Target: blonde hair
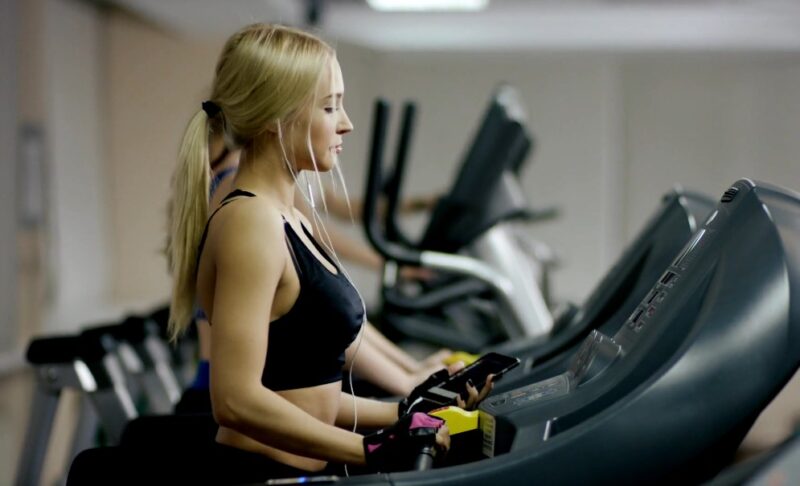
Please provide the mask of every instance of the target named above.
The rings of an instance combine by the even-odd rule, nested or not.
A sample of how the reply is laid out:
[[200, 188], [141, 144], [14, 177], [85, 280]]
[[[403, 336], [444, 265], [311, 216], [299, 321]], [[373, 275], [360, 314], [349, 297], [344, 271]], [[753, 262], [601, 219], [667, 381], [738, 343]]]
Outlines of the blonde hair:
[[170, 336], [174, 340], [184, 332], [191, 322], [196, 299], [196, 283], [199, 245], [208, 217], [208, 194], [211, 176], [209, 164], [209, 133], [221, 127], [227, 146], [257, 150], [258, 144], [268, 130], [275, 130], [280, 136], [291, 130], [314, 97], [317, 85], [330, 60], [335, 56], [333, 49], [317, 37], [299, 30], [279, 25], [254, 24], [244, 28], [229, 38], [224, 47], [217, 65], [210, 100], [220, 108], [220, 113], [210, 118], [204, 110], [199, 110], [190, 121], [181, 144], [173, 184], [173, 202], [170, 217], [170, 235], [167, 251], [173, 281], [169, 323]]

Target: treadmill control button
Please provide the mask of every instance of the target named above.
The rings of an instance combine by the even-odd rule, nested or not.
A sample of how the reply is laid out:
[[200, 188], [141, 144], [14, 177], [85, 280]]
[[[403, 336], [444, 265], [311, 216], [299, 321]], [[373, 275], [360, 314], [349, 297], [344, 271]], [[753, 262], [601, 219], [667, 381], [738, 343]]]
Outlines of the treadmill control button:
[[739, 191], [739, 188], [738, 188], [734, 186], [726, 190], [721, 199], [722, 204], [723, 203], [729, 203], [735, 198]]
[[491, 406], [500, 406], [506, 403], [507, 399], [504, 397], [502, 398], [500, 398], [491, 402], [490, 403]]

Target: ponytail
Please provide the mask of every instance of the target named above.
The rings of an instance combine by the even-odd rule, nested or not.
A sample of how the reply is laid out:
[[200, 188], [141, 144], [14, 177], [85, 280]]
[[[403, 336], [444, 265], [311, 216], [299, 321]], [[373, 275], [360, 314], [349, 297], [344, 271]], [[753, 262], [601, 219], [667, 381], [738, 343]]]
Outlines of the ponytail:
[[173, 179], [173, 200], [170, 217], [170, 237], [168, 245], [168, 259], [173, 280], [169, 322], [170, 340], [175, 341], [187, 328], [191, 322], [196, 302], [196, 281], [199, 244], [208, 216], [208, 190], [211, 178], [208, 143], [209, 139], [209, 116], [201, 109], [190, 121], [185, 133], [179, 150], [178, 163]]

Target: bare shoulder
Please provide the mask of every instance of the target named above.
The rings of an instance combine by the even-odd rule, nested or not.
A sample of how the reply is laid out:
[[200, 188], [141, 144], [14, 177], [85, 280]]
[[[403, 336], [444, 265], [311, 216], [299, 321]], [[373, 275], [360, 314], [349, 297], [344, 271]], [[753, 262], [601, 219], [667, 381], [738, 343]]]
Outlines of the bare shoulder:
[[220, 213], [215, 233], [217, 250], [216, 255], [218, 264], [265, 264], [272, 266], [278, 264], [283, 260], [284, 252], [279, 250], [285, 247], [284, 242], [283, 218], [277, 208], [258, 197], [244, 198], [230, 202]]

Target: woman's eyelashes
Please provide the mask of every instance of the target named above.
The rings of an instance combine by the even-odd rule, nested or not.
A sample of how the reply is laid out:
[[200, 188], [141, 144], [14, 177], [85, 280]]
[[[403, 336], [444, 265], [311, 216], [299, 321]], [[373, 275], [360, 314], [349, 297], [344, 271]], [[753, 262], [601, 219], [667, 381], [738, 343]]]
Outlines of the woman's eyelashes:
[[329, 114], [332, 114], [341, 110], [343, 106], [343, 103], [337, 103], [334, 105], [328, 105], [324, 106], [324, 111]]

